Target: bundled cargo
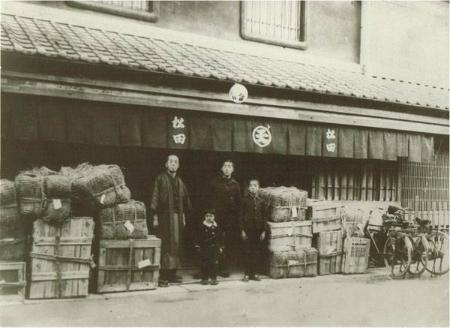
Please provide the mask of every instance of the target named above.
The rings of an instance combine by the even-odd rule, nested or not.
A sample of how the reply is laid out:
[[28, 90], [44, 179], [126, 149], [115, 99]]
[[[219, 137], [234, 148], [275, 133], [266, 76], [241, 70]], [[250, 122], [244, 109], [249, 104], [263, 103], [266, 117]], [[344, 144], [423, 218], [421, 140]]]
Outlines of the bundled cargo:
[[132, 200], [129, 202], [115, 205], [115, 206], [100, 210], [98, 215], [100, 239], [126, 239], [130, 238], [137, 239], [146, 239], [148, 234], [146, 215], [146, 210], [145, 205], [141, 202]]
[[317, 243], [317, 248], [319, 255], [319, 275], [333, 274], [342, 272], [343, 248], [343, 230], [335, 230], [337, 231], [322, 232], [318, 234]]
[[72, 217], [59, 226], [50, 225], [43, 220], [39, 219], [34, 222], [33, 227], [33, 237], [32, 250], [30, 254], [31, 262], [31, 275], [29, 285], [29, 299], [48, 298], [54, 298], [77, 297], [86, 296], [88, 292], [89, 270], [92, 263], [91, 256], [91, 248], [94, 232], [94, 222], [92, 218], [88, 217]]
[[382, 224], [382, 212], [379, 207], [366, 203], [359, 204], [346, 205], [342, 210], [343, 227], [346, 233], [346, 237], [357, 237], [361, 238], [364, 237], [364, 230], [367, 225], [372, 218], [379, 221], [381, 220], [381, 226]]
[[32, 219], [41, 218], [47, 222], [59, 224], [70, 216], [71, 206], [71, 181], [66, 177], [45, 167], [43, 167], [20, 173], [15, 179], [15, 183], [20, 204], [20, 213], [23, 217]]
[[329, 201], [324, 201], [322, 202], [316, 202], [311, 205], [311, 216], [313, 233], [316, 234], [317, 233], [342, 229], [342, 210], [344, 206], [340, 203], [333, 202]]
[[142, 240], [100, 240], [97, 273], [97, 292], [101, 293], [108, 292], [128, 291], [139, 290], [156, 289], [159, 277], [159, 271], [161, 240], [153, 236], [147, 236], [147, 238]]
[[318, 253], [316, 249], [311, 248], [309, 249], [300, 249], [293, 251], [279, 251], [271, 252], [270, 257], [270, 277], [274, 279], [285, 278], [289, 278], [311, 276], [317, 276], [317, 257]]
[[276, 223], [272, 222], [268, 222], [268, 232], [269, 250], [274, 251], [282, 251], [295, 250], [301, 248], [311, 248], [312, 244], [312, 230], [311, 221], [292, 221], [290, 222], [280, 222]]
[[349, 237], [344, 239], [344, 256], [342, 269], [343, 273], [349, 274], [356, 273], [366, 273], [368, 268], [369, 261], [370, 243], [370, 239], [364, 238]]
[[129, 201], [131, 197], [131, 192], [126, 186], [124, 176], [119, 166], [115, 165], [100, 165], [92, 167], [87, 166], [74, 177], [72, 183], [73, 194], [79, 201], [87, 203], [97, 208], [107, 208], [119, 203], [124, 203]]
[[269, 215], [268, 220], [274, 222], [282, 222], [294, 220], [304, 220], [306, 207], [307, 193], [306, 191], [300, 190], [294, 187], [286, 187], [283, 186], [279, 187], [269, 187], [260, 189], [260, 193], [268, 208], [268, 213]]

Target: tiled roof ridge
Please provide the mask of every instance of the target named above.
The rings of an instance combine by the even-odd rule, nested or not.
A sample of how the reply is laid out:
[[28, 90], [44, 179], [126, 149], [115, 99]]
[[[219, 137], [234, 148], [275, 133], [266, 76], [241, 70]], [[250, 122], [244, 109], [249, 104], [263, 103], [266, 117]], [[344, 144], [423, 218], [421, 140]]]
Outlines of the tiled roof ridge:
[[[316, 93], [350, 97], [425, 107], [444, 108], [448, 109], [448, 94], [443, 95], [444, 88], [430, 86], [419, 83], [413, 84], [402, 80], [376, 76], [324, 65], [300, 62], [291, 60], [270, 58], [260, 54], [241, 53], [231, 50], [218, 49], [150, 36], [133, 34], [60, 22], [54, 20], [29, 17], [2, 13], [1, 28], [1, 40], [2, 50], [51, 57], [60, 57], [71, 60], [79, 60], [87, 62], [146, 69], [150, 71], [161, 71], [171, 74], [194, 76], [299, 90]], [[399, 87], [393, 88], [390, 82], [399, 83]]]

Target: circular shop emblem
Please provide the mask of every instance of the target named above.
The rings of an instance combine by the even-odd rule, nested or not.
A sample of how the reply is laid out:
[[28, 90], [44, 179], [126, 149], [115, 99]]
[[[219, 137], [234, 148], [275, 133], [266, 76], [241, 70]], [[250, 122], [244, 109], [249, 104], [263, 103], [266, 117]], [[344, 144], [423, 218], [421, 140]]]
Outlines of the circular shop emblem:
[[269, 128], [264, 126], [257, 126], [257, 127], [253, 129], [252, 135], [254, 143], [260, 147], [264, 147], [268, 146], [271, 142], [272, 140], [272, 136], [271, 132]]

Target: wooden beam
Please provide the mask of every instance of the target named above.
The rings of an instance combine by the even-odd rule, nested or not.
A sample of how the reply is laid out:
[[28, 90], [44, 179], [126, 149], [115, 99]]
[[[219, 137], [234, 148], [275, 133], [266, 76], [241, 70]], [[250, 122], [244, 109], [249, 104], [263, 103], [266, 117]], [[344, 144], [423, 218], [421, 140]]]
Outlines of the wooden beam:
[[[330, 124], [388, 129], [403, 131], [425, 133], [448, 135], [448, 119], [444, 117], [431, 117], [402, 113], [397, 113], [378, 110], [363, 109], [367, 112], [360, 113], [360, 108], [349, 108], [337, 106], [312, 103], [308, 104], [292, 104], [288, 107], [286, 102], [259, 100], [249, 101], [245, 104], [235, 104], [230, 102], [225, 95], [218, 96], [215, 94], [198, 91], [176, 90], [164, 89], [139, 85], [124, 84], [115, 82], [107, 82], [49, 76], [45, 77], [11, 72], [2, 72], [2, 91], [9, 93], [36, 95], [136, 105], [218, 113], [223, 114], [251, 116]], [[390, 118], [385, 117], [385, 113], [389, 113]]]

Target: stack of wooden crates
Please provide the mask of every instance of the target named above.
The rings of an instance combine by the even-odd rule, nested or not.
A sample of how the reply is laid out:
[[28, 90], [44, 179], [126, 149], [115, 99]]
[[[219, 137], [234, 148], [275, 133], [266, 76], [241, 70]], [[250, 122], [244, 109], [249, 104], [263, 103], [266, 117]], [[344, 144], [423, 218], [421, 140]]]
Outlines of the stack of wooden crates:
[[1, 300], [10, 301], [23, 300], [26, 283], [25, 275], [26, 271], [25, 255], [26, 247], [26, 238], [25, 227], [19, 213], [16, 195], [16, 191], [14, 182], [2, 178], [0, 181], [0, 290]]
[[314, 245], [317, 249], [319, 254], [319, 275], [324, 275], [342, 273], [346, 274], [355, 273], [363, 273], [367, 272], [368, 267], [370, 240], [360, 236], [356, 237], [351, 233], [352, 229], [344, 229], [349, 224], [345, 220], [348, 211], [348, 207], [340, 202], [324, 201], [319, 201], [310, 203], [310, 214], [312, 222], [312, 229], [314, 236]]
[[[312, 248], [312, 238], [311, 221], [306, 221], [306, 208], [307, 192], [293, 188], [279, 187], [262, 190], [266, 194], [265, 198], [267, 207], [268, 221], [267, 225], [268, 235], [269, 261], [269, 274], [271, 278], [288, 278], [310, 276], [317, 276], [317, 253], [316, 249]], [[289, 197], [296, 194], [297, 196]]]
[[159, 277], [159, 269], [161, 240], [148, 234], [145, 204], [131, 199], [129, 202], [116, 204], [108, 208], [101, 209], [97, 217], [99, 236], [98, 261], [96, 289], [98, 293], [156, 289]]

